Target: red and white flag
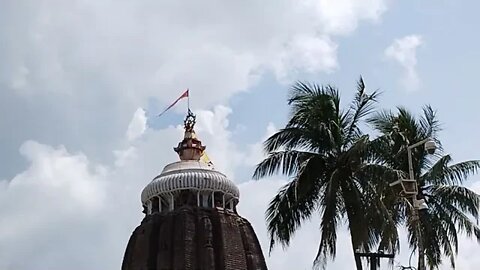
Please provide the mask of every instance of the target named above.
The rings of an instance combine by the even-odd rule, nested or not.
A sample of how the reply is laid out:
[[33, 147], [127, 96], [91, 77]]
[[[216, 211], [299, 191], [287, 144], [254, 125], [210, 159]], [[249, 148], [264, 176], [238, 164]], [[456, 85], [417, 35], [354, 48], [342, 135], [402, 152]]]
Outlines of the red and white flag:
[[189, 89], [187, 89], [182, 95], [169, 106], [161, 113], [157, 116], [161, 116], [162, 115], [171, 108], [180, 100], [184, 98], [188, 98], [189, 96]]

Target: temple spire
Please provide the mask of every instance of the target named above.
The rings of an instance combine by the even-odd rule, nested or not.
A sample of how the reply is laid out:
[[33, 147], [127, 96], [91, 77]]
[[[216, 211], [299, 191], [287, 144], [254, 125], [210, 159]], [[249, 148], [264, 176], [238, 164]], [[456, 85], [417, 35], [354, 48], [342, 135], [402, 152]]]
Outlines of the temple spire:
[[201, 141], [197, 139], [195, 134], [194, 127], [196, 121], [196, 117], [189, 108], [187, 115], [184, 121], [184, 136], [183, 141], [179, 142], [178, 146], [173, 149], [177, 152], [181, 160], [194, 160], [199, 161], [206, 147], [202, 145]]

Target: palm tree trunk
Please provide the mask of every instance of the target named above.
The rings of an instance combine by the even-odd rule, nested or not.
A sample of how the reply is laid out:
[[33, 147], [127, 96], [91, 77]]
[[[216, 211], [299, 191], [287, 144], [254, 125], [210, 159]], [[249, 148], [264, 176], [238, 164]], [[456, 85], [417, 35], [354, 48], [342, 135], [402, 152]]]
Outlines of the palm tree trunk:
[[360, 256], [356, 256], [355, 254], [356, 252], [357, 246], [354, 241], [352, 236], [351, 235], [352, 247], [354, 256], [356, 267], [357, 270], [362, 270], [363, 268], [361, 260], [361, 258]]
[[419, 251], [418, 268], [416, 269], [421, 270], [426, 270], [425, 265], [424, 255], [425, 256], [423, 249], [422, 251]]
[[415, 224], [417, 234], [417, 238], [418, 258], [418, 270], [425, 270], [425, 251], [423, 243], [422, 233], [421, 222], [418, 208], [415, 208], [413, 214], [414, 226]]
[[423, 245], [423, 241], [421, 231], [420, 222], [418, 222], [417, 227], [417, 234], [418, 252], [418, 270], [425, 270], [425, 253]]
[[363, 266], [362, 265], [361, 258], [359, 256], [355, 256], [356, 269], [358, 270], [362, 270]]

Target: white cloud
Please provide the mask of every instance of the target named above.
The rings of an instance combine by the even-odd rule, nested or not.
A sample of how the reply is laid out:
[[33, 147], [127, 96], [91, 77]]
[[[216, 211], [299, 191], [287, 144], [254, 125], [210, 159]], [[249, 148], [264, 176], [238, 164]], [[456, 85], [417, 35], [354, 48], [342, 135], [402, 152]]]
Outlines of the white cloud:
[[246, 154], [246, 158], [244, 159], [245, 163], [245, 165], [250, 166], [254, 166], [260, 162], [265, 156], [263, 149], [263, 142], [267, 139], [277, 131], [277, 129], [274, 124], [270, 122], [267, 126], [264, 136], [257, 142], [249, 146], [248, 153]]
[[[178, 159], [172, 148], [183, 135], [180, 127], [171, 127], [158, 131], [146, 129], [145, 112], [136, 108], [146, 105], [151, 98], [169, 104], [186, 87], [190, 87], [193, 107], [206, 108], [227, 102], [231, 96], [250, 87], [266, 72], [272, 72], [281, 80], [300, 72], [330, 72], [338, 69], [336, 36], [349, 34], [363, 21], [377, 21], [386, 7], [382, 0], [303, 1], [284, 0], [267, 3], [255, 1], [228, 4], [223, 1], [199, 2], [167, 1], [111, 1], [75, 0], [67, 2], [52, 0], [6, 1], [0, 2], [0, 40], [4, 41], [0, 50], [0, 108], [6, 112], [0, 120], [0, 130], [10, 130], [0, 142], [0, 148], [21, 146], [21, 155], [28, 163], [27, 168], [0, 182], [0, 268], [8, 270], [35, 269], [119, 269], [128, 238], [141, 217], [140, 191], [166, 164]], [[239, 166], [245, 166], [246, 157], [257, 160], [261, 155], [254, 147], [243, 149], [229, 126], [230, 108], [219, 105], [210, 110], [196, 110], [198, 117], [197, 133], [207, 146], [207, 150], [216, 166], [234, 179]], [[242, 211], [259, 230], [261, 243], [267, 243], [261, 206], [283, 181], [266, 180], [242, 186]], [[316, 242], [307, 240], [318, 228], [313, 222], [297, 235], [304, 242], [288, 251], [298, 256], [304, 249], [315, 250]], [[291, 268], [297, 264], [295, 256], [287, 256], [277, 249], [269, 262], [272, 269]], [[6, 166], [21, 167], [15, 162]]]
[[[9, 150], [8, 154], [13, 155], [14, 147], [31, 138], [53, 145], [63, 144], [103, 162], [111, 162], [110, 153], [124, 142], [118, 137], [128, 123], [131, 113], [139, 107], [146, 107], [152, 99], [160, 108], [173, 101], [186, 87], [190, 89], [192, 108], [209, 108], [215, 104], [225, 104], [232, 95], [247, 90], [259, 80], [263, 74], [273, 72], [279, 80], [287, 81], [300, 72], [330, 72], [338, 69], [336, 36], [350, 34], [362, 22], [376, 22], [386, 9], [385, 0], [298, 1], [286, 0], [262, 2], [249, 0], [236, 3], [215, 0], [206, 2], [164, 1], [114, 1], [74, 0], [66, 2], [54, 0], [27, 0], [23, 1], [0, 1], [0, 38], [2, 45], [0, 52], [0, 107], [7, 112], [0, 121], [0, 130], [12, 130], [0, 142], [0, 148]], [[20, 161], [15, 159], [6, 164], [5, 168], [14, 168]]]
[[290, 80], [297, 75], [302, 72], [314, 73], [324, 71], [329, 73], [335, 71], [338, 67], [337, 56], [337, 45], [327, 36], [295, 36], [292, 40], [279, 55], [277, 59], [274, 59], [273, 67], [276, 75], [282, 81], [286, 81]]
[[[159, 130], [146, 130], [143, 139], [114, 152], [116, 159], [112, 165], [98, 164], [82, 153], [71, 153], [64, 146], [54, 147], [31, 141], [25, 142], [19, 151], [29, 164], [28, 168], [11, 179], [0, 181], [0, 243], [0, 268], [6, 270], [37, 269], [41, 270], [70, 269], [119, 269], [128, 238], [141, 219], [140, 193], [143, 187], [160, 172], [165, 164], [179, 160], [172, 148], [182, 137], [182, 130], [180, 126]], [[235, 160], [235, 154], [229, 151], [237, 147], [228, 128], [228, 117], [232, 109], [219, 105], [214, 111], [198, 111], [198, 129], [202, 140], [208, 141], [211, 146], [211, 155], [226, 161], [218, 162], [223, 171], [229, 171], [232, 175], [235, 168], [228, 160]]]
[[9, 41], [1, 53], [6, 64], [0, 81], [15, 89], [21, 88], [33, 95], [43, 92], [54, 93], [62, 92], [74, 95], [97, 90], [80, 87], [86, 79], [106, 84], [108, 92], [124, 91], [126, 97], [137, 101], [152, 95], [166, 101], [172, 96], [164, 94], [189, 86], [193, 91], [208, 91], [216, 94], [206, 97], [196, 96], [198, 105], [214, 104], [227, 98], [233, 93], [245, 90], [255, 81], [258, 72], [271, 69], [279, 54], [288, 59], [293, 59], [301, 52], [301, 58], [292, 68], [289, 61], [281, 62], [281, 69], [288, 73], [290, 69], [304, 68], [308, 71], [315, 72], [336, 68], [336, 45], [328, 37], [351, 33], [362, 20], [376, 21], [386, 8], [384, 1], [376, 0], [361, 2], [354, 0], [330, 1], [273, 1], [270, 5], [253, 1], [244, 2], [240, 5], [218, 1], [195, 3], [156, 1], [84, 1], [76, 0], [67, 4], [52, 0], [42, 1], [12, 2], [4, 7], [4, 34]]
[[411, 91], [417, 89], [420, 84], [420, 80], [416, 68], [417, 62], [417, 58], [416, 54], [417, 48], [423, 44], [423, 38], [418, 35], [410, 35], [399, 39], [395, 39], [393, 43], [388, 47], [386, 48], [384, 53], [386, 58], [394, 61], [398, 63], [404, 70], [404, 76], [402, 79], [403, 84], [407, 90]]
[[15, 71], [11, 80], [11, 86], [12, 88], [20, 91], [22, 89], [26, 88], [28, 80], [27, 78], [28, 78], [29, 71], [26, 67], [22, 66], [20, 66], [16, 72]]
[[[21, 153], [29, 162], [29, 167], [10, 180], [0, 182], [0, 249], [7, 251], [0, 254], [0, 268], [6, 270], [37, 269], [41, 270], [70, 269], [119, 269], [128, 238], [133, 230], [139, 223], [142, 215], [139, 198], [142, 188], [168, 163], [179, 159], [171, 148], [181, 139], [183, 129], [179, 126], [160, 130], [146, 130], [143, 139], [116, 152], [116, 163], [110, 166], [97, 164], [81, 153], [71, 153], [62, 146], [52, 147], [31, 141], [24, 144], [21, 149]], [[197, 132], [210, 151], [213, 160], [220, 170], [229, 172], [234, 180], [235, 160], [240, 164], [248, 149], [241, 150], [233, 134], [228, 128], [228, 119], [231, 109], [223, 106], [218, 106], [212, 111], [199, 111]], [[239, 185], [241, 192], [240, 210], [242, 215], [247, 217], [256, 229], [266, 255], [268, 250], [268, 239], [263, 215], [267, 203], [285, 180], [266, 179], [256, 182], [250, 181]], [[300, 232], [286, 256], [282, 249], [277, 249], [267, 259], [270, 269], [291, 269], [296, 266], [300, 255], [305, 259], [302, 263], [305, 267], [310, 267], [316, 248], [316, 241], [309, 241], [312, 235], [318, 234], [317, 223], [310, 223]], [[267, 129], [267, 135], [276, 129], [270, 123]]]
[[[45, 269], [119, 269], [128, 238], [141, 219], [140, 191], [167, 163], [178, 159], [172, 148], [182, 136], [181, 127], [170, 127], [158, 131], [146, 129], [145, 114], [136, 108], [146, 105], [150, 98], [169, 104], [186, 87], [190, 87], [193, 107], [208, 108], [228, 101], [231, 96], [250, 87], [266, 72], [273, 72], [278, 79], [285, 80], [300, 72], [332, 72], [339, 68], [336, 37], [350, 34], [362, 21], [377, 22], [386, 9], [386, 0], [306, 0], [302, 1], [284, 0], [267, 2], [255, 1], [229, 2], [141, 1], [45, 0], [7, 1], [0, 2], [0, 59], [0, 107], [3, 113], [0, 122], [0, 130], [9, 130], [0, 141], [0, 148], [16, 147], [22, 143], [21, 154], [28, 163], [26, 169], [17, 171], [15, 176], [0, 182], [0, 270]], [[197, 130], [217, 168], [235, 179], [236, 171], [261, 159], [261, 142], [242, 148], [229, 124], [232, 111], [228, 107], [217, 105], [211, 110], [198, 110]], [[318, 219], [312, 219], [297, 234], [287, 253], [277, 248], [267, 260], [271, 269], [309, 269], [318, 244]], [[240, 210], [253, 224], [266, 253], [268, 242], [263, 213], [267, 203], [284, 180], [266, 180], [242, 183]], [[343, 232], [339, 237], [339, 253], [336, 262], [328, 269], [351, 269], [353, 263], [347, 235]], [[415, 66], [416, 60], [413, 48], [413, 61], [394, 53], [394, 60]], [[475, 249], [471, 248], [467, 256], [460, 258], [459, 265], [466, 265]], [[267, 129], [267, 136], [275, 130], [272, 123]], [[406, 45], [400, 45], [394, 47], [402, 51]], [[7, 152], [7, 163], [13, 154]], [[475, 269], [473, 264], [462, 269]]]
[[128, 141], [132, 141], [140, 137], [145, 131], [147, 127], [147, 118], [145, 114], [145, 112], [142, 108], [138, 108], [134, 114], [132, 119], [129, 125], [128, 126], [126, 134]]
[[122, 150], [114, 150], [113, 153], [115, 157], [115, 166], [120, 167], [125, 166], [128, 162], [130, 160], [134, 158], [136, 158], [137, 153], [137, 149], [135, 147], [131, 146], [126, 149]]
[[[2, 218], [0, 222], [0, 268], [8, 270], [13, 269], [64, 269], [73, 264], [78, 269], [95, 269], [88, 267], [88, 261], [98, 261], [100, 270], [102, 263], [102, 256], [111, 256], [107, 254], [97, 254], [98, 248], [108, 248], [107, 244], [103, 242], [104, 236], [100, 233], [103, 229], [101, 224], [107, 205], [106, 174], [104, 168], [92, 165], [84, 155], [68, 153], [63, 147], [55, 148], [30, 141], [23, 144], [21, 148], [21, 153], [30, 163], [29, 168], [12, 179], [8, 182], [3, 182], [0, 186], [0, 211]], [[91, 248], [94, 241], [96, 247]]]
[[386, 1], [378, 0], [355, 1], [347, 0], [329, 1], [331, 0], [308, 0], [302, 2], [305, 6], [316, 11], [321, 21], [320, 25], [324, 29], [325, 33], [330, 33], [344, 35], [352, 32], [358, 25], [359, 21], [366, 19], [376, 22], [379, 21], [380, 17], [386, 10]]
[[[71, 269], [76, 270], [119, 269], [128, 238], [141, 219], [140, 191], [168, 163], [179, 159], [171, 148], [182, 138], [181, 125], [160, 130], [146, 129], [143, 139], [118, 151], [116, 162], [111, 165], [98, 164], [82, 153], [72, 153], [62, 146], [53, 147], [30, 141], [24, 143], [19, 152], [30, 162], [28, 168], [7, 181], [0, 181], [0, 251], [0, 268], [7, 270], [37, 269], [42, 270]], [[296, 233], [290, 247], [283, 251], [281, 247], [276, 247], [269, 257], [268, 250], [269, 241], [264, 218], [264, 212], [271, 198], [286, 181], [282, 178], [269, 178], [256, 181], [250, 181], [239, 184], [241, 194], [239, 213], [247, 218], [253, 225], [264, 251], [270, 269], [311, 269], [319, 239], [319, 217], [315, 216]], [[210, 150], [213, 160], [222, 171], [229, 171], [233, 180], [242, 157], [250, 155], [255, 147], [243, 148], [236, 142], [234, 132], [229, 129], [228, 118], [232, 109], [218, 105], [213, 111], [199, 111], [197, 133]], [[353, 259], [348, 232], [344, 229], [340, 229], [336, 261], [328, 264], [328, 269], [353, 269]], [[473, 270], [477, 266], [471, 263], [475, 245], [463, 240], [458, 264], [462, 269]], [[276, 130], [270, 122], [261, 141]], [[400, 261], [405, 262], [409, 256], [402, 253]]]
[[206, 152], [207, 154], [214, 164], [215, 168], [223, 172], [230, 177], [234, 177], [234, 171], [238, 165], [242, 161], [243, 153], [239, 148], [229, 128], [229, 122], [228, 118], [232, 112], [231, 108], [221, 105], [216, 105], [212, 111], [206, 110], [197, 110], [197, 118], [196, 133], [206, 147]]

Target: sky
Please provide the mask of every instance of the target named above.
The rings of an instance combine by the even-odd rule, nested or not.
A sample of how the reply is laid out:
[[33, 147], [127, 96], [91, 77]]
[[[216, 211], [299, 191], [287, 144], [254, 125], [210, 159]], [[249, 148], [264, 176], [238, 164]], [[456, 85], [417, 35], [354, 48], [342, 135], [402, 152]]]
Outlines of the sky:
[[[400, 105], [419, 113], [425, 103], [437, 109], [444, 130], [440, 135], [445, 149], [457, 161], [479, 158], [478, 102], [480, 95], [477, 90], [480, 38], [475, 34], [480, 21], [477, 12], [480, 6], [476, 1], [432, 0], [306, 0], [246, 1], [70, 0], [0, 0], [0, 270], [38, 269], [43, 270], [70, 269], [76, 270], [119, 269], [128, 238], [142, 219], [140, 196], [142, 188], [168, 164], [179, 159], [172, 149], [182, 137], [181, 123], [187, 106], [184, 100], [159, 119], [156, 115], [189, 87], [191, 108], [197, 115], [197, 131], [217, 169], [225, 173], [239, 186], [241, 194], [239, 212], [253, 224], [262, 245], [269, 269], [311, 269], [319, 238], [318, 216], [304, 224], [287, 249], [277, 248], [269, 255], [264, 212], [269, 201], [287, 178], [275, 176], [257, 181], [251, 180], [254, 167], [263, 157], [262, 141], [285, 124], [288, 114], [286, 99], [290, 85], [297, 80], [336, 85], [340, 89], [344, 106], [352, 98], [357, 78], [363, 76], [368, 89], [383, 91], [378, 109], [392, 109]], [[353, 269], [353, 257], [347, 232], [343, 228], [339, 235], [336, 261], [328, 263], [328, 270]], [[480, 263], [475, 242], [461, 238], [457, 269], [473, 270]], [[384, 262], [380, 269], [391, 269], [398, 264], [408, 265], [408, 247], [404, 244], [393, 265]], [[480, 176], [469, 178], [468, 186], [480, 192]]]

